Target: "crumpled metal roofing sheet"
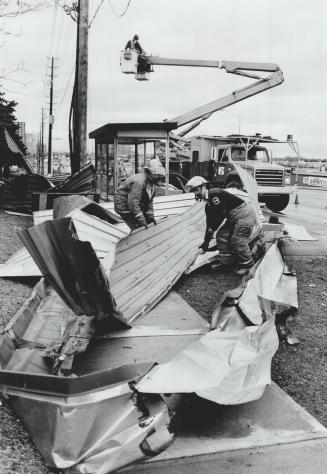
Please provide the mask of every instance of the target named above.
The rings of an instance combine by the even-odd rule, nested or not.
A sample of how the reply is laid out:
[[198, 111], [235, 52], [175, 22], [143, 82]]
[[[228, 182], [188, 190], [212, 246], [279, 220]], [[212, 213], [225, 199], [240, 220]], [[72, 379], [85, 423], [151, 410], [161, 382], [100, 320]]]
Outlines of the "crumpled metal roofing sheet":
[[127, 320], [131, 323], [154, 306], [171, 288], [176, 281], [180, 277], [199, 251], [198, 247], [202, 241], [205, 228], [204, 202], [198, 202], [183, 213], [162, 220], [145, 230], [141, 229], [134, 231], [127, 237], [117, 242], [117, 247], [115, 263], [111, 271], [110, 281], [111, 289], [117, 303], [118, 308], [123, 312]]
[[88, 163], [77, 172], [69, 177], [63, 182], [54, 187], [52, 187], [47, 191], [50, 193], [62, 192], [79, 193], [84, 193], [93, 191], [95, 187], [95, 171], [92, 163]]
[[[231, 301], [227, 302], [227, 296], [213, 315], [212, 330], [174, 357], [169, 362], [155, 366], [135, 385], [136, 390], [145, 393], [196, 393], [200, 396], [220, 404], [234, 404], [245, 403], [261, 397], [266, 386], [270, 381], [271, 360], [278, 347], [278, 339], [273, 312], [279, 303], [287, 307], [297, 307], [297, 292], [296, 277], [289, 271], [280, 254], [277, 244], [275, 242], [239, 287], [228, 293]], [[260, 310], [260, 318], [256, 313]]]
[[13, 254], [4, 264], [0, 264], [0, 277], [37, 277], [41, 276], [41, 272], [26, 248], [24, 247]]
[[7, 127], [1, 127], [0, 132], [0, 151], [1, 155], [6, 155], [6, 159], [9, 160], [10, 165], [14, 164], [15, 165], [17, 164], [31, 174], [35, 174], [33, 168], [29, 162], [24, 156], [22, 152], [15, 141], [10, 134], [6, 128]]
[[126, 319], [117, 310], [115, 302], [110, 291], [108, 278], [105, 274], [92, 246], [89, 242], [83, 242], [78, 239], [73, 221], [71, 217], [45, 222], [37, 226], [23, 230], [19, 234], [23, 242], [47, 280], [74, 312], [78, 315], [96, 316], [100, 320], [112, 321], [112, 316], [126, 324]]
[[50, 182], [44, 176], [37, 174], [22, 174], [13, 179], [9, 182], [1, 186], [0, 191], [0, 209], [32, 212], [32, 194], [35, 192], [41, 192], [46, 190], [50, 186]]
[[[130, 324], [154, 306], [171, 288], [199, 252], [198, 247], [202, 241], [205, 225], [204, 202], [195, 204], [183, 213], [163, 220], [147, 229], [138, 229], [128, 236], [117, 242], [115, 259], [112, 251], [108, 253], [103, 263], [107, 278], [111, 270], [110, 278], [111, 292], [119, 310], [124, 314], [123, 320]], [[81, 289], [86, 282], [88, 269], [84, 263], [85, 257], [83, 253], [89, 244], [89, 253], [92, 247], [88, 242], [80, 242], [76, 239], [77, 235], [90, 233], [88, 237], [91, 242], [94, 235], [98, 238], [96, 230], [101, 227], [116, 228], [92, 216], [83, 216], [83, 212], [78, 210], [74, 212], [77, 227], [84, 227], [80, 233], [73, 227], [74, 217], [45, 222], [21, 233], [23, 242], [48, 280], [70, 307], [78, 314], [92, 315], [92, 303], [101, 313], [106, 311], [104, 306], [98, 307], [98, 300], [105, 300], [109, 298], [109, 293], [103, 293], [102, 277], [100, 285], [89, 280], [85, 302]], [[102, 267], [93, 255], [91, 267], [96, 267], [102, 276]], [[104, 240], [108, 243], [108, 235], [104, 230]], [[96, 224], [89, 226], [90, 219], [96, 220]], [[93, 243], [98, 251], [97, 243]], [[82, 221], [78, 218], [83, 217]]]
[[108, 252], [113, 253], [114, 255], [117, 242], [128, 235], [129, 233], [118, 226], [102, 220], [95, 216], [87, 214], [84, 212], [79, 210], [75, 210], [68, 215], [73, 220], [79, 240], [90, 242], [99, 259], [105, 258]]
[[134, 395], [126, 382], [116, 385], [75, 396], [61, 397], [38, 393], [25, 392], [9, 388], [7, 393], [12, 407], [28, 428], [31, 438], [43, 456], [48, 466], [69, 472], [105, 474], [113, 472], [134, 462], [149, 459], [167, 448], [173, 442], [173, 435], [168, 429], [170, 418], [168, 407], [159, 396]]
[[[98, 258], [103, 259], [109, 252], [113, 263], [115, 253], [115, 249], [117, 241], [129, 234], [129, 229], [124, 231], [124, 225], [113, 225], [94, 216], [87, 214], [83, 211], [76, 209], [69, 215], [72, 217], [79, 240], [84, 241], [89, 241], [95, 251]], [[5, 264], [0, 265], [0, 277], [27, 277], [39, 276], [43, 275], [26, 248], [22, 248], [10, 257]], [[109, 255], [107, 261], [107, 267], [110, 259]]]
[[103, 220], [114, 224], [122, 222], [121, 218], [115, 214], [105, 209], [97, 203], [91, 200], [84, 196], [78, 195], [73, 195], [69, 196], [61, 196], [54, 200], [53, 211], [53, 219], [65, 217], [70, 214], [73, 210], [79, 209], [83, 211], [88, 214], [93, 215]]
[[[183, 212], [193, 205], [195, 201], [195, 197], [194, 193], [187, 193], [183, 194], [166, 196], [159, 196], [154, 198], [154, 212], [156, 219], [161, 218], [177, 214]], [[42, 211], [37, 211], [33, 212], [33, 218], [35, 226], [40, 223], [53, 218], [53, 210], [44, 210]], [[112, 202], [99, 203], [100, 206], [109, 211], [114, 215], [117, 216], [114, 210], [114, 203]]]

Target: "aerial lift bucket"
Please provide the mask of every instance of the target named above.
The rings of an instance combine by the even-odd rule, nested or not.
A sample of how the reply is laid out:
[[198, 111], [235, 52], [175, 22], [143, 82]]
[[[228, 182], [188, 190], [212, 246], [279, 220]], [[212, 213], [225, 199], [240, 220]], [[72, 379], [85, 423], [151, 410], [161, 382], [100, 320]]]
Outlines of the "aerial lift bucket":
[[121, 70], [123, 73], [130, 74], [137, 74], [138, 58], [138, 54], [136, 51], [130, 50], [125, 50], [121, 52], [120, 60]]

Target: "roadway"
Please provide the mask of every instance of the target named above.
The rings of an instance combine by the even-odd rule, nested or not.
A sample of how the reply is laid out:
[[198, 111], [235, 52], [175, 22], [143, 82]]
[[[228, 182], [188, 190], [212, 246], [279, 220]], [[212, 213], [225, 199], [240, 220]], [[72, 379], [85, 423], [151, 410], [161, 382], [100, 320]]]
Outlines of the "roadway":
[[291, 196], [291, 201], [287, 208], [278, 214], [279, 216], [279, 220], [283, 223], [289, 223], [304, 226], [312, 236], [318, 239], [326, 239], [327, 233], [327, 190], [321, 189], [299, 188], [298, 191], [298, 198], [299, 204], [294, 203], [296, 197]]

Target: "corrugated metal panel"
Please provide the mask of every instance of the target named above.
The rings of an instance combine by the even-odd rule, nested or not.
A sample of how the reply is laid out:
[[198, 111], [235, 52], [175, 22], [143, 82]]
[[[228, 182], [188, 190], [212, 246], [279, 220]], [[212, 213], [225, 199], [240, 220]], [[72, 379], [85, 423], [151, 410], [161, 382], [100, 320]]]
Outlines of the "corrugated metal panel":
[[102, 220], [95, 216], [89, 215], [84, 212], [76, 209], [75, 211], [71, 212], [70, 216], [73, 220], [78, 238], [82, 241], [87, 241], [91, 243], [92, 247], [96, 253], [98, 258], [103, 259], [108, 253], [112, 256], [108, 258], [113, 262], [116, 248], [116, 243], [121, 239], [129, 234], [129, 228], [127, 232], [116, 226]]
[[[154, 207], [155, 215], [156, 219], [165, 217], [173, 215], [184, 212], [186, 210], [195, 203], [195, 198], [194, 193], [184, 193], [186, 194], [177, 195], [154, 197]], [[39, 224], [44, 221], [53, 218], [53, 210], [45, 210], [43, 211], [37, 211], [33, 212], [33, 219], [35, 225]], [[117, 216], [114, 210], [114, 202], [107, 202], [98, 204], [105, 209]]]
[[0, 265], [0, 277], [37, 277], [42, 275], [42, 274], [37, 266], [26, 248], [22, 248], [12, 255], [5, 263]]
[[53, 209], [48, 209], [50, 210], [34, 211], [33, 214], [33, 219], [34, 225], [38, 225], [48, 220], [52, 220], [53, 218]]
[[12, 210], [32, 211], [32, 194], [35, 192], [41, 192], [46, 190], [50, 186], [50, 182], [44, 176], [36, 174], [24, 174], [17, 177], [8, 183], [1, 186], [0, 191], [0, 209]]
[[19, 232], [21, 239], [47, 280], [72, 310], [78, 315], [96, 316], [100, 320], [112, 321], [113, 317], [125, 323], [125, 318], [118, 312], [110, 291], [108, 279], [104, 273], [99, 261], [90, 243], [78, 240], [72, 218], [64, 218], [45, 222], [37, 226]]
[[[131, 323], [154, 306], [166, 294], [192, 261], [199, 250], [198, 247], [202, 240], [205, 224], [204, 203], [195, 203], [188, 211], [161, 221], [147, 229], [136, 230], [130, 235], [118, 241], [115, 263], [112, 268], [113, 255], [110, 251], [104, 261], [104, 267], [108, 275], [112, 266], [110, 279], [113, 294], [119, 310], [123, 312], [125, 321]], [[85, 273], [89, 272], [84, 263], [85, 255], [83, 255], [84, 247], [91, 253], [91, 248], [86, 246], [87, 242], [73, 245], [73, 234], [88, 236], [89, 240], [97, 239], [98, 230], [101, 226], [105, 228], [101, 243], [109, 239], [106, 231], [110, 225], [93, 217], [94, 223], [90, 225], [90, 216], [85, 217], [81, 211], [74, 211], [76, 228], [69, 229], [73, 222], [71, 218], [58, 219], [53, 221], [47, 221], [31, 229], [28, 229], [21, 234], [24, 242], [41, 270], [66, 302], [78, 314], [92, 314], [92, 307], [87, 305], [83, 306], [83, 296], [78, 289], [84, 286], [83, 278], [87, 278]], [[96, 300], [101, 298], [102, 284], [98, 287], [96, 282], [92, 282], [92, 303], [97, 308]], [[94, 241], [94, 245], [99, 252], [98, 242]], [[71, 251], [76, 261], [72, 262]], [[92, 265], [97, 265], [94, 259]]]
[[76, 195], [72, 195], [70, 196], [63, 196], [58, 198], [54, 200], [53, 211], [53, 218], [61, 218], [66, 216], [76, 209], [82, 210], [86, 213], [97, 217], [103, 220], [115, 224], [123, 221], [121, 218], [115, 214], [107, 210], [102, 207], [97, 203], [91, 200], [84, 196]]
[[199, 252], [198, 247], [202, 241], [205, 227], [204, 203], [200, 202], [195, 204], [184, 213], [159, 221], [157, 225], [145, 230], [141, 229], [135, 231], [129, 236], [119, 241], [117, 245], [116, 260], [111, 272], [110, 280], [112, 292], [119, 308], [124, 314], [130, 324], [154, 306], [171, 288]]
[[[33, 168], [29, 162], [25, 158], [22, 152], [6, 128], [4, 127], [0, 132], [0, 142], [2, 142], [2, 146], [7, 147], [5, 154], [7, 159], [9, 159], [9, 164], [17, 164], [24, 169], [29, 173], [34, 174]], [[10, 155], [13, 154], [14, 158]], [[9, 154], [8, 151], [6, 151], [9, 150]]]
[[49, 193], [54, 192], [59, 192], [84, 193], [93, 191], [95, 188], [95, 172], [92, 163], [88, 163], [79, 171], [72, 175], [68, 178], [62, 183], [48, 190]]
[[[89, 241], [99, 259], [103, 259], [108, 253], [109, 255], [106, 262], [109, 272], [114, 260], [116, 243], [120, 239], [128, 235], [130, 231], [128, 227], [124, 224], [113, 225], [108, 222], [102, 220], [95, 216], [87, 214], [83, 211], [77, 209], [71, 212], [70, 217], [72, 217], [78, 237], [82, 241]], [[14, 277], [41, 276], [42, 274], [29, 253], [24, 247], [11, 256], [5, 264], [0, 265], [0, 277]]]
[[[194, 193], [187, 193], [183, 194], [164, 196], [159, 196], [154, 198], [154, 212], [156, 218], [164, 217], [177, 214], [183, 212], [193, 205], [195, 201], [195, 197]], [[114, 202], [108, 202], [106, 203], [102, 203], [101, 206], [113, 212], [114, 212]]]

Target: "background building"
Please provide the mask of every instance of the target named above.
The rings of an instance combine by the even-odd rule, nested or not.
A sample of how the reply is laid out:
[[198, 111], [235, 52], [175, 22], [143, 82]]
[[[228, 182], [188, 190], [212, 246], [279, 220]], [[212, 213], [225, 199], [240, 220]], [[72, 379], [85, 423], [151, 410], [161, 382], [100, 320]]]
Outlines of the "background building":
[[17, 132], [21, 138], [24, 144], [26, 145], [26, 137], [25, 122], [17, 122], [18, 128]]

